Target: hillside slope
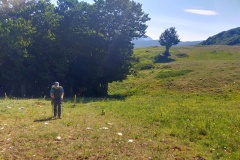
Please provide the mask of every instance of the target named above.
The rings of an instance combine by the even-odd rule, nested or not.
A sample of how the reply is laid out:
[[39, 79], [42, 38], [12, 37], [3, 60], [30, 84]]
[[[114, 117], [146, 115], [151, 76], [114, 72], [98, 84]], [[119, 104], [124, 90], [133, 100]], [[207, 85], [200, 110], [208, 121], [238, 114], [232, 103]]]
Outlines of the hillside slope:
[[201, 43], [203, 45], [239, 45], [240, 43], [240, 27], [232, 29], [231, 29], [227, 31], [224, 31], [218, 34], [211, 37], [210, 37], [206, 40]]
[[[165, 48], [163, 47], [152, 47], [135, 49], [134, 54], [140, 61], [135, 67], [138, 71], [137, 77], [129, 76], [128, 82], [133, 81], [131, 88], [135, 89], [125, 89], [125, 93], [117, 93], [122, 94], [131, 95], [132, 92], [142, 93], [143, 89], [145, 94], [150, 94], [160, 90], [168, 90], [190, 93], [202, 93], [202, 92], [210, 94], [217, 93], [224, 93], [230, 91], [240, 91], [240, 68], [238, 67], [240, 62], [240, 46], [230, 46], [224, 45], [212, 46], [198, 46], [172, 47], [170, 51], [172, 56], [161, 63], [154, 63], [154, 58], [160, 54], [161, 55]], [[129, 87], [128, 85], [124, 84], [123, 86]]]

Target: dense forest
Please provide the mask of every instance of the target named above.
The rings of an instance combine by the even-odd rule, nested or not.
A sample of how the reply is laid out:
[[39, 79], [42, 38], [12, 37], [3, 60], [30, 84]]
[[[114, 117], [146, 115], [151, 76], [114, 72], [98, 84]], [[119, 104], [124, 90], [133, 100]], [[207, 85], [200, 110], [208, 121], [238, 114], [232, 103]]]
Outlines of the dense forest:
[[215, 35], [211, 37], [210, 37], [206, 40], [201, 43], [203, 45], [239, 45], [240, 43], [240, 27], [232, 29], [225, 31], [224, 31]]
[[56, 7], [48, 0], [0, 0], [0, 93], [18, 97], [38, 97], [48, 95], [51, 85], [58, 80], [65, 90], [66, 96], [71, 96], [75, 94], [82, 96], [103, 96], [107, 95], [108, 87], [108, 83], [124, 80], [131, 71], [132, 63], [137, 60], [133, 56], [133, 44], [130, 42], [135, 38], [139, 38], [145, 35], [145, 31], [147, 27], [146, 22], [150, 19], [147, 14], [143, 12], [141, 4], [135, 2], [130, 0], [94, 0], [94, 4], [90, 4], [76, 0], [58, 0]]

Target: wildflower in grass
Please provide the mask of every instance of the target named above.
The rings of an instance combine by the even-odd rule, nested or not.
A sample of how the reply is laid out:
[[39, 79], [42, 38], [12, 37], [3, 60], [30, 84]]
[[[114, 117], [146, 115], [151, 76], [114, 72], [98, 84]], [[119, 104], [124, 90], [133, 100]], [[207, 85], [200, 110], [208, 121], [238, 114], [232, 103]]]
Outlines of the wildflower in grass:
[[128, 142], [131, 143], [133, 142], [133, 139], [129, 139]]
[[88, 130], [91, 130], [91, 128], [89, 127], [85, 128]]
[[99, 129], [103, 130], [108, 130], [110, 128], [106, 127], [103, 127]]
[[124, 135], [120, 132], [118, 132], [117, 135], [121, 136]]
[[15, 147], [11, 146], [8, 148], [12, 149]]
[[45, 125], [48, 125], [48, 122], [45, 122]]
[[59, 136], [58, 135], [56, 139], [58, 140], [61, 140], [61, 137]]
[[5, 128], [3, 127], [0, 129], [3, 130]]

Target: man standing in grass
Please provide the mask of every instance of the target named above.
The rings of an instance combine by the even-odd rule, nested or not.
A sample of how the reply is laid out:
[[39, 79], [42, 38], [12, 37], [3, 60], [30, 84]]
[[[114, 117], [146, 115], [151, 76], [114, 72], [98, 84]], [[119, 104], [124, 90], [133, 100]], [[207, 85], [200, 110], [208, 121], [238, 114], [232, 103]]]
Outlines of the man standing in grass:
[[62, 86], [59, 86], [59, 82], [55, 82], [50, 91], [50, 96], [51, 96], [54, 107], [54, 117], [58, 116], [58, 118], [61, 118], [62, 105], [62, 101], [64, 96], [64, 90]]

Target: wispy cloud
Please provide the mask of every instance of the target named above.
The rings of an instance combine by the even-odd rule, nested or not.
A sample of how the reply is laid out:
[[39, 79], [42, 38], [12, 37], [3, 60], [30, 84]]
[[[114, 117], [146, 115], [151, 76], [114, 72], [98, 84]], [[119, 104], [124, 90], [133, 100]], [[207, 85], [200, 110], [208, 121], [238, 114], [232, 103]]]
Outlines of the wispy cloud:
[[186, 9], [183, 11], [195, 14], [203, 15], [210, 16], [217, 15], [218, 13], [214, 11], [210, 10], [206, 10], [194, 9]]

